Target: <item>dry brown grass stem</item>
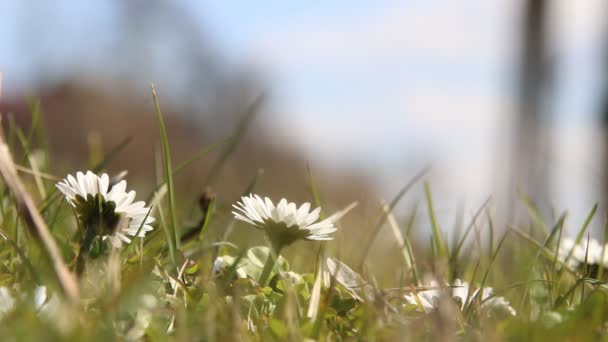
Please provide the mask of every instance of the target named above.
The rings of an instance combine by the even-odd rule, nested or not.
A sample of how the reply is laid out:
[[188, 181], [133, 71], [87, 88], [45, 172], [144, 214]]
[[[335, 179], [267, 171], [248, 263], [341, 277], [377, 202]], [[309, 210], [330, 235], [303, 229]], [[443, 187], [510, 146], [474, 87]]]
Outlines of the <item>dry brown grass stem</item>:
[[16, 203], [19, 214], [25, 223], [29, 230], [52, 265], [57, 280], [65, 296], [74, 303], [78, 302], [79, 294], [79, 289], [77, 280], [73, 274], [69, 270], [63, 259], [62, 255], [48, 227], [40, 214], [32, 197], [26, 190], [18, 176], [14, 161], [4, 138], [2, 127], [2, 117], [0, 113], [0, 177], [10, 191]]

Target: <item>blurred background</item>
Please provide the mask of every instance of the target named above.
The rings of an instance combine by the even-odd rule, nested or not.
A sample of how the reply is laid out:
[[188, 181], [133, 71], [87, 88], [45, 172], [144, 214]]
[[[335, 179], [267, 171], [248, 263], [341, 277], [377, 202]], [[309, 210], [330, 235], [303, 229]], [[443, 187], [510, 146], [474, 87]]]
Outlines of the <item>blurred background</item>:
[[[606, 2], [601, 0], [463, 0], [405, 0], [306, 2], [264, 1], [80, 1], [58, 0], [52, 2], [6, 0], [0, 1], [0, 71], [3, 75], [3, 95], [0, 101], [0, 112], [11, 115], [20, 126], [28, 127], [32, 101], [39, 98], [53, 155], [51, 170], [58, 175], [81, 168], [97, 150], [107, 151], [131, 136], [130, 143], [110, 167], [111, 172], [129, 169], [129, 181], [140, 191], [150, 190], [157, 176], [160, 140], [149, 87], [154, 82], [167, 123], [175, 165], [244, 128], [243, 122], [252, 119], [221, 170], [212, 170], [224, 146], [195, 164], [178, 177], [179, 194], [188, 204], [209, 187], [226, 204], [232, 203], [257, 175], [256, 193], [302, 201], [311, 199], [306, 175], [309, 166], [330, 214], [356, 200], [360, 204], [342, 235], [346, 244], [363, 239], [352, 235], [377, 208], [379, 198], [389, 200], [419, 171], [430, 164], [429, 180], [441, 226], [448, 231], [459, 215], [469, 219], [489, 196], [498, 219], [511, 222], [521, 214], [517, 194], [529, 195], [549, 222], [562, 210], [569, 210], [569, 229], [578, 229], [594, 202], [599, 202], [603, 218], [608, 194], [606, 183], [608, 131], [608, 39]], [[419, 202], [424, 206], [421, 183], [400, 204], [396, 211], [404, 215]], [[428, 242], [429, 224], [422, 220], [420, 234]], [[595, 231], [599, 236], [601, 220], [595, 220]]]

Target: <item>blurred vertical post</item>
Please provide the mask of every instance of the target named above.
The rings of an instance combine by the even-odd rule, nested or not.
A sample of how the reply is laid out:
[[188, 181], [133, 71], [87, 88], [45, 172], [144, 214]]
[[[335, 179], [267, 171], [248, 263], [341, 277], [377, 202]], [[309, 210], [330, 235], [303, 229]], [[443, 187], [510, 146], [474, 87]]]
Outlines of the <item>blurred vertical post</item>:
[[[546, 44], [547, 0], [527, 0], [524, 5], [521, 53], [521, 63], [519, 80], [517, 84], [518, 105], [515, 122], [513, 159], [511, 165], [511, 191], [519, 191], [528, 196], [538, 205], [547, 203], [549, 184], [549, 177], [547, 165], [548, 139], [543, 121], [543, 96], [546, 89], [547, 70], [546, 59]], [[517, 199], [511, 199], [507, 215], [512, 219], [518, 220], [515, 209]]]

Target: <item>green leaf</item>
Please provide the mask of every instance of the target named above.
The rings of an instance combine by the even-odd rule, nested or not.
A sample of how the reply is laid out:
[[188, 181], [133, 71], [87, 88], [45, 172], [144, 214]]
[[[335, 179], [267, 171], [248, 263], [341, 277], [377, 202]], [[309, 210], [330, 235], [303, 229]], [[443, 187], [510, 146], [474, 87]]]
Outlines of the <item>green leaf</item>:
[[196, 264], [190, 267], [185, 270], [185, 273], [189, 275], [195, 275], [199, 270], [199, 266], [200, 265]]
[[384, 210], [382, 208], [375, 225], [372, 229], [372, 236], [366, 241], [362, 250], [360, 266], [359, 269], [361, 269], [373, 244], [383, 225], [387, 217], [385, 212], [392, 212], [395, 207], [407, 192], [431, 169], [429, 167], [425, 167], [412, 178], [408, 183], [404, 185], [391, 201], [388, 207], [388, 210]]
[[207, 209], [199, 235], [199, 239], [200, 241], [204, 241], [204, 237], [206, 233], [208, 227], [211, 220], [211, 218], [214, 212], [216, 199], [212, 198]]

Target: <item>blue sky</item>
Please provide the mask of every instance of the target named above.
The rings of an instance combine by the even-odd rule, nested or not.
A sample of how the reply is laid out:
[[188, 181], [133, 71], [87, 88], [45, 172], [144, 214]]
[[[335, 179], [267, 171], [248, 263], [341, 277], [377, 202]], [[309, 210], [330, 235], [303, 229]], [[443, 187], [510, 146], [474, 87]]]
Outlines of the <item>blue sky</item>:
[[[506, 0], [348, 1], [213, 1], [178, 0], [179, 4], [198, 19], [202, 29], [222, 58], [237, 67], [246, 66], [264, 73], [272, 95], [271, 114], [264, 116], [265, 125], [279, 136], [292, 140], [311, 162], [330, 168], [357, 167], [375, 176], [384, 196], [390, 196], [395, 188], [426, 163], [434, 164], [433, 186], [446, 198], [442, 203], [449, 211], [454, 199], [463, 199], [473, 208], [489, 195], [501, 190], [495, 183], [504, 181], [514, 100], [518, 26], [521, 1]], [[549, 157], [556, 172], [556, 208], [573, 208], [575, 219], [591, 206], [597, 196], [588, 180], [598, 173], [597, 142], [599, 135], [593, 121], [597, 108], [597, 95], [601, 85], [599, 68], [603, 5], [601, 0], [557, 0], [553, 4], [551, 50], [560, 72], [556, 75], [555, 102], [550, 109], [560, 119], [553, 124], [555, 146]], [[37, 16], [54, 16], [60, 25], [52, 25], [46, 34], [61, 32], [61, 41], [46, 41], [51, 54], [42, 61], [54, 64], [57, 74], [71, 67], [73, 61], [102, 52], [112, 31], [113, 9], [106, 1], [81, 2], [61, 0], [44, 7], [31, 1], [26, 15], [16, 0], [6, 0], [0, 6], [0, 46], [14, 47], [0, 54], [0, 68], [5, 70], [5, 88], [24, 81], [42, 60], [22, 55], [18, 46], [28, 43], [19, 40], [15, 27], [25, 20], [36, 22]]]

